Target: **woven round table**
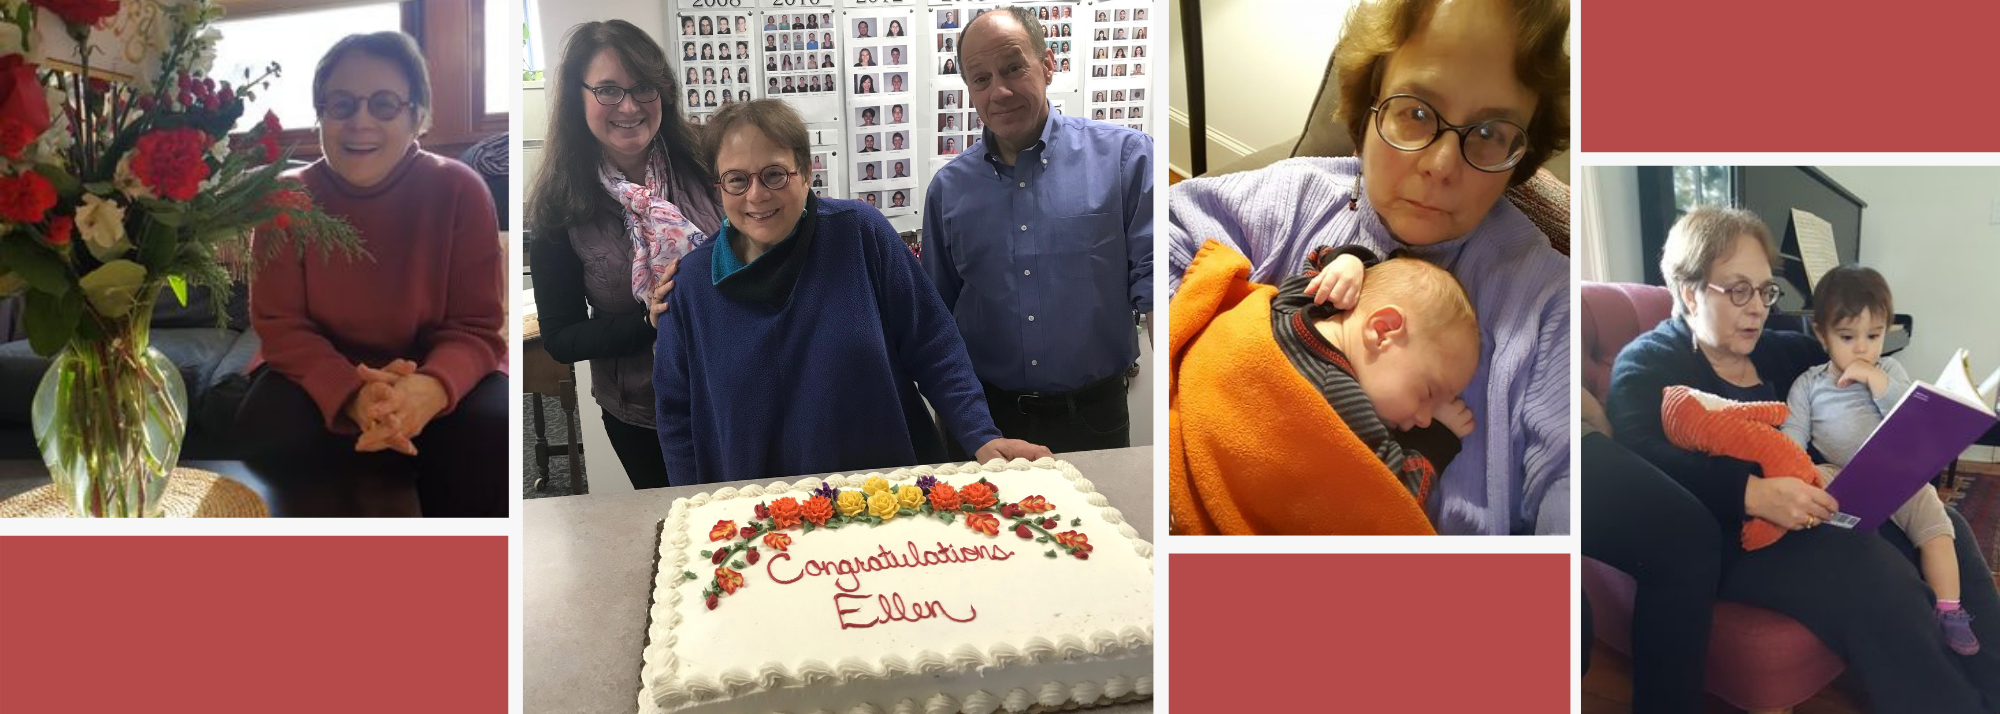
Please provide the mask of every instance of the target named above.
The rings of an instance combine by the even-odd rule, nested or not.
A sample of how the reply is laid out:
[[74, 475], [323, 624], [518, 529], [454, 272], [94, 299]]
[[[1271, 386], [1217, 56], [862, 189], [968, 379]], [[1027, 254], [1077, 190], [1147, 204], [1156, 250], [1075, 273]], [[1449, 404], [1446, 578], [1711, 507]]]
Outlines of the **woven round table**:
[[[211, 472], [188, 468], [177, 468], [170, 476], [162, 498], [164, 515], [171, 518], [246, 518], [269, 517], [269, 511], [259, 496], [243, 484]], [[67, 502], [54, 483], [50, 483], [0, 502], [0, 517], [17, 518], [67, 518], [72, 516]]]

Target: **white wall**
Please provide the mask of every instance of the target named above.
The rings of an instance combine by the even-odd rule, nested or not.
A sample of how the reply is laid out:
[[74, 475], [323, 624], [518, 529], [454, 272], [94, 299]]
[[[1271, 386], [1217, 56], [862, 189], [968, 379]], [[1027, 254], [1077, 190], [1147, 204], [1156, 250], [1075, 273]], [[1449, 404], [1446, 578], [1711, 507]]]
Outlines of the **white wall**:
[[[1209, 137], [1209, 167], [1221, 166], [1268, 147], [1295, 139], [1302, 131], [1344, 19], [1355, 0], [1207, 0], [1202, 9]], [[1169, 2], [1171, 84], [1169, 98], [1170, 166], [1185, 174], [1190, 164], [1188, 108], [1178, 2]]]
[[1916, 379], [1935, 380], [1953, 351], [1962, 347], [1969, 350], [1976, 381], [2000, 364], [2000, 323], [1989, 308], [2000, 303], [2000, 226], [1993, 222], [1995, 203], [2000, 201], [2000, 167], [1820, 167], [1825, 172], [1868, 204], [1863, 214], [1860, 262], [1881, 272], [1892, 288], [1896, 311], [1914, 316], [1916, 329], [1910, 347], [1897, 356]]

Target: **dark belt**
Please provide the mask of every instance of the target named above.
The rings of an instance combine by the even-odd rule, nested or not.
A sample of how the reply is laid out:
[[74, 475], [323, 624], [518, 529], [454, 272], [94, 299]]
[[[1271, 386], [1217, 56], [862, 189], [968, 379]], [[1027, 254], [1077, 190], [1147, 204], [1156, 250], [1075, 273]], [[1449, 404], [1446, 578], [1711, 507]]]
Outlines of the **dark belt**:
[[981, 383], [990, 402], [1001, 403], [1012, 403], [1016, 409], [1024, 413], [1032, 409], [1043, 411], [1075, 411], [1078, 405], [1089, 404], [1111, 398], [1124, 398], [1128, 380], [1123, 371], [1077, 389], [1065, 392], [1020, 392], [1001, 389], [983, 381]]

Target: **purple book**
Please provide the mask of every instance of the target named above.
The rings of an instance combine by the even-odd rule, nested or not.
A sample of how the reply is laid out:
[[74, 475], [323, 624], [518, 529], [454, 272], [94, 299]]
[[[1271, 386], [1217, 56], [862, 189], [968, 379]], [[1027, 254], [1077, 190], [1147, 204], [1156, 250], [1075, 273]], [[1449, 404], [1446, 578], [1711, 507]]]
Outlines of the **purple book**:
[[1849, 525], [1841, 515], [1853, 517], [1851, 528], [1875, 530], [1898, 508], [2000, 420], [1974, 396], [1958, 394], [1918, 381], [1886, 416], [1826, 491], [1839, 502], [1842, 513], [1835, 516], [1838, 525]]

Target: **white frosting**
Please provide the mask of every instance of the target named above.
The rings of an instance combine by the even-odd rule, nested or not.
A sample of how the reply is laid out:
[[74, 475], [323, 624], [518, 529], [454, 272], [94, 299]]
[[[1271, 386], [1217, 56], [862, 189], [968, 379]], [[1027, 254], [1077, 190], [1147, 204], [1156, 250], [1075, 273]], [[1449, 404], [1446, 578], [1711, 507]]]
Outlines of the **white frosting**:
[[[1053, 544], [1018, 538], [1005, 518], [998, 537], [972, 531], [961, 517], [948, 524], [933, 516], [901, 516], [880, 525], [851, 524], [837, 530], [785, 531], [793, 540], [784, 557], [759, 543], [762, 560], [743, 569], [744, 586], [709, 610], [702, 594], [717, 568], [699, 553], [727, 543], [709, 541], [709, 530], [722, 519], [740, 527], [754, 519], [754, 505], [786, 496], [805, 501], [820, 479], [731, 487], [674, 501], [664, 529], [639, 701], [641, 714], [811, 712], [977, 714], [1098, 701], [1100, 696], [1149, 695], [1152, 647], [1152, 549], [1090, 483], [1065, 461], [1043, 460], [923, 467], [826, 479], [837, 488], [857, 489], [872, 475], [898, 485], [928, 475], [959, 488], [985, 477], [1005, 503], [1042, 495], [1062, 521], [1052, 532], [1079, 531], [1094, 548], [1082, 561]], [[995, 558], [845, 574], [807, 575], [806, 562], [865, 560], [885, 549], [905, 560], [912, 542], [920, 553], [986, 546]], [[900, 594], [911, 615], [935, 602], [944, 616], [842, 628], [876, 621], [882, 613], [878, 598]]]

